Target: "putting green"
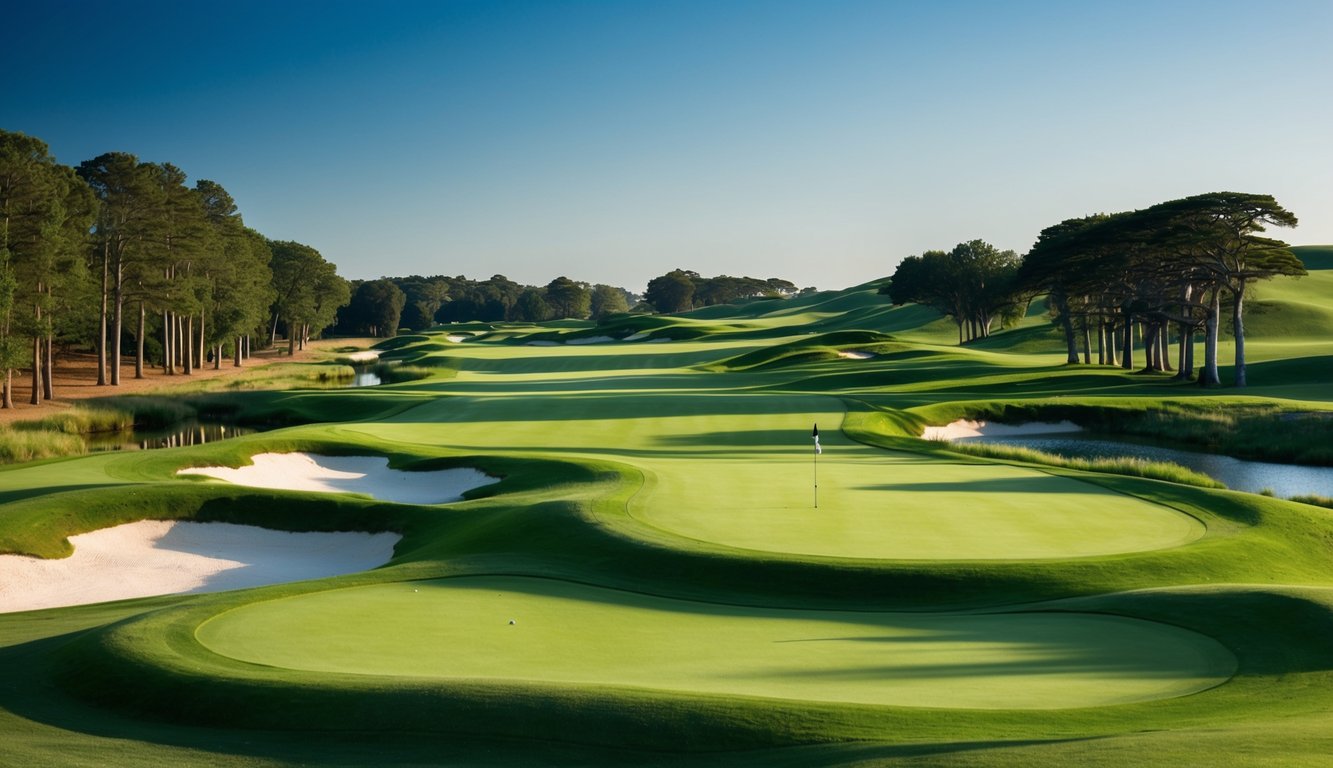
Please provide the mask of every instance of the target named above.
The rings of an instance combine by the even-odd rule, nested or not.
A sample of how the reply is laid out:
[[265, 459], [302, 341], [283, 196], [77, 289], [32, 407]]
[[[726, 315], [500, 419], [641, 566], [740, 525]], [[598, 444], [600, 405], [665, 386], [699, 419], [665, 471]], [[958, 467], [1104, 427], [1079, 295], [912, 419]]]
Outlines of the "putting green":
[[[1079, 481], [1034, 470], [1000, 465], [946, 463], [913, 454], [893, 453], [851, 442], [838, 431], [845, 412], [841, 401], [827, 396], [624, 390], [615, 394], [444, 397], [402, 414], [397, 422], [351, 425], [341, 428], [404, 444], [447, 445], [464, 452], [491, 453], [522, 451], [615, 460], [641, 469], [646, 483], [629, 504], [629, 513], [639, 521], [686, 538], [761, 552], [869, 559], [954, 560], [1041, 559], [1096, 556], [1171, 548], [1195, 540], [1206, 532], [1200, 521], [1174, 510]], [[822, 424], [824, 451], [815, 466], [810, 430], [813, 423]], [[814, 509], [816, 471], [819, 485], [819, 509]]]
[[251, 663], [316, 672], [620, 686], [691, 692], [914, 707], [1046, 709], [1108, 705], [1183, 696], [1221, 684], [1236, 670], [1235, 658], [1213, 639], [1168, 625], [1127, 618], [1077, 613], [908, 614], [766, 609], [689, 602], [537, 578], [487, 576], [358, 587], [248, 605], [213, 618], [197, 629], [198, 640], [215, 653]]

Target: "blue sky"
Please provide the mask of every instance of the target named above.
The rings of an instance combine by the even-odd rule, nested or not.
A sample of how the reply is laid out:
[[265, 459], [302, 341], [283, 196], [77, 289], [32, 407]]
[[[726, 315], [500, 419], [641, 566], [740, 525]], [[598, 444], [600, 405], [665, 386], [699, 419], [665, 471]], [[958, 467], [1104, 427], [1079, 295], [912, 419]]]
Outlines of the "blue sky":
[[799, 284], [837, 289], [887, 275], [901, 257], [978, 237], [1023, 253], [1044, 227], [1073, 216], [1138, 208], [1169, 199], [1221, 189], [1272, 194], [1302, 220], [1298, 229], [1276, 233], [1293, 244], [1333, 244], [1333, 2], [921, 2], [652, 1], [582, 2], [248, 1], [221, 3], [45, 0], [5, 10], [6, 45], [0, 48], [0, 126], [47, 140], [58, 160], [73, 165], [107, 151], [127, 151], [221, 183], [237, 200], [248, 224], [270, 237], [311, 243], [350, 278], [446, 273], [542, 284], [559, 275], [641, 290], [648, 279], [672, 269], [790, 279]]

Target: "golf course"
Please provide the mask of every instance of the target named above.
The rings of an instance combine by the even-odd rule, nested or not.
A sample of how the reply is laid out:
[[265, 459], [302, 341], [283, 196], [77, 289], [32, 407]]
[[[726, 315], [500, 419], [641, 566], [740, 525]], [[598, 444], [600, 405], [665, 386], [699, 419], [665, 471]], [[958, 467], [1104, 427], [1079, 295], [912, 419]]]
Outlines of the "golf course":
[[[383, 340], [372, 351], [416, 378], [373, 386], [193, 394], [194, 399], [265, 430], [202, 445], [54, 458], [0, 467], [0, 573], [22, 561], [53, 569], [76, 559], [82, 537], [152, 520], [173, 530], [149, 549], [170, 549], [175, 524], [307, 536], [329, 570], [260, 576], [259, 554], [232, 555], [159, 592], [97, 591], [142, 581], [147, 552], [119, 564], [97, 559], [75, 578], [92, 596], [40, 605], [5, 603], [29, 588], [0, 579], [0, 766], [579, 765], [1315, 766], [1333, 764], [1333, 513], [1314, 501], [1235, 491], [1178, 467], [1066, 460], [1034, 452], [972, 451], [922, 433], [964, 419], [1016, 424], [1066, 421], [1110, 431], [1145, 414], [1169, 413], [1189, 424], [1236, 413], [1333, 432], [1333, 246], [1294, 247], [1310, 274], [1262, 281], [1247, 300], [1247, 388], [1211, 387], [1111, 365], [1070, 364], [1041, 298], [1016, 325], [963, 345], [951, 321], [920, 304], [893, 305], [873, 284], [666, 314], [541, 323], [455, 323]], [[1225, 335], [1218, 354], [1224, 384], [1234, 359]], [[338, 535], [382, 548], [343, 551]], [[286, 540], [262, 547], [281, 562]], [[175, 558], [161, 572], [200, 568]]]

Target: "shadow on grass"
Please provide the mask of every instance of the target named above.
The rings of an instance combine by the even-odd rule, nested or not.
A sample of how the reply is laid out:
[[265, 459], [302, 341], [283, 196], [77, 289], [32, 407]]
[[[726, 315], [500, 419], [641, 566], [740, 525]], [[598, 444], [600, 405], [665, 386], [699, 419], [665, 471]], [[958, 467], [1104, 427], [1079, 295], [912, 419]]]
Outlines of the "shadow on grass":
[[1105, 490], [1074, 481], [1040, 475], [1027, 478], [996, 478], [955, 482], [906, 482], [859, 486], [858, 490], [922, 493], [938, 492], [951, 493], [1075, 493], [1106, 496]]

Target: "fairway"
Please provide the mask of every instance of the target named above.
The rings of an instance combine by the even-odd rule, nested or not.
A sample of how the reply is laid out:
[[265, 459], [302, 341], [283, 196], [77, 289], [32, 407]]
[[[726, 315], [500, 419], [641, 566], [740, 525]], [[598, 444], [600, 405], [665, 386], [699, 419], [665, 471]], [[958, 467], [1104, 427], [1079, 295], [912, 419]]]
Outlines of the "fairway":
[[1235, 670], [1235, 660], [1225, 648], [1205, 636], [1154, 622], [1081, 613], [915, 614], [762, 609], [681, 601], [551, 580], [516, 577], [469, 577], [327, 591], [307, 596], [257, 603], [223, 614], [200, 627], [196, 637], [212, 651], [250, 663], [310, 671], [393, 676], [486, 679], [637, 687], [691, 692], [915, 707], [1048, 709], [1108, 705], [1181, 696], [1221, 684]]
[[[681, 372], [665, 378], [656, 365], [639, 369], [660, 346], [600, 345], [601, 365], [620, 366], [577, 373], [578, 363], [589, 359], [589, 349], [465, 347], [458, 355], [476, 355], [486, 375], [461, 374], [457, 380], [434, 385], [457, 396], [429, 401], [388, 423], [356, 424], [344, 429], [400, 443], [449, 446], [462, 452], [558, 451], [565, 455], [613, 459], [640, 469], [644, 479], [627, 510], [637, 521], [688, 539], [761, 552], [863, 559], [944, 560], [991, 560], [1087, 557], [1171, 548], [1200, 538], [1206, 530], [1197, 520], [1168, 508], [1082, 482], [1024, 468], [945, 462], [863, 446], [840, 435], [846, 407], [835, 397], [717, 389], [718, 377]], [[500, 370], [510, 371], [510, 388], [527, 396], [480, 394]], [[822, 424], [824, 453], [815, 459], [810, 432], [813, 424]], [[545, 386], [567, 387], [571, 391], [550, 393]], [[623, 358], [605, 353], [626, 350]]]
[[[1079, 765], [1095, 749], [1116, 765], [1223, 764], [1255, 743], [1272, 746], [1276, 765], [1304, 768], [1329, 754], [1330, 633], [1328, 511], [1309, 504], [1200, 486], [1178, 473], [1064, 464], [1026, 456], [975, 456], [918, 437], [922, 424], [983, 417], [1005, 424], [1174, 409], [1201, 392], [1199, 413], [1253, 402], [1106, 367], [1062, 365], [1035, 341], [1014, 351], [938, 345], [930, 328], [909, 327], [910, 341], [886, 335], [902, 317], [869, 287], [778, 304], [771, 319], [757, 305], [671, 318], [667, 330], [696, 334], [686, 341], [573, 343], [640, 328], [643, 318], [605, 329], [544, 326], [499, 326], [461, 343], [445, 328], [381, 345], [404, 380], [355, 390], [291, 390], [224, 398], [248, 418], [292, 425], [213, 444], [58, 459], [0, 468], [0, 550], [42, 556], [52, 569], [79, 561], [80, 535], [143, 519], [225, 523], [346, 537], [378, 534], [397, 543], [360, 572], [216, 592], [0, 616], [0, 664], [13, 683], [0, 687], [0, 732], [19, 736], [0, 744], [0, 763], [45, 764], [54, 745], [90, 756], [68, 764], [267, 764], [720, 765], [974, 764], [994, 767]], [[841, 332], [847, 316], [813, 307], [863, 307], [881, 330]], [[1255, 343], [1256, 356], [1286, 353], [1272, 340]], [[1320, 386], [1317, 366], [1295, 388]], [[79, 584], [119, 579], [99, 570]], [[1312, 406], [1273, 401], [1298, 414]], [[840, 357], [849, 347], [874, 357]]]

